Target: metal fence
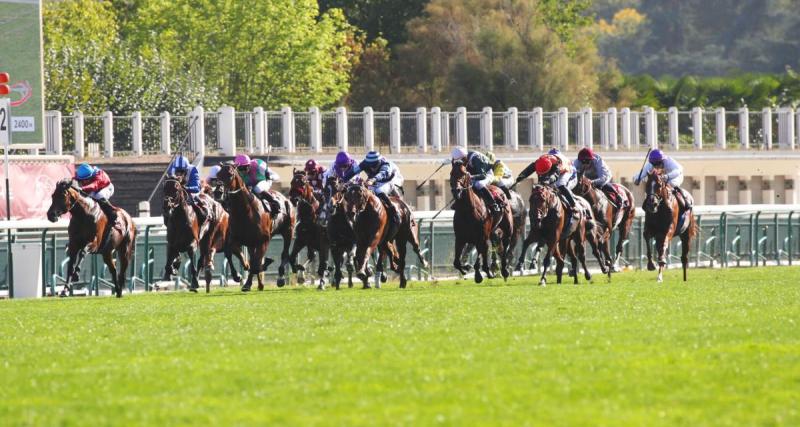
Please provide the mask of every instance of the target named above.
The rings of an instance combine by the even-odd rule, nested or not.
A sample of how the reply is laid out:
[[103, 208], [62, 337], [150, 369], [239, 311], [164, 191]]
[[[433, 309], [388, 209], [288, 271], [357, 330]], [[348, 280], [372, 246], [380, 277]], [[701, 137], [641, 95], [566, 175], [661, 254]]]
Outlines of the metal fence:
[[[800, 259], [800, 205], [737, 205], [733, 206], [696, 206], [695, 212], [700, 231], [691, 248], [690, 257], [692, 267], [742, 267], [762, 265], [792, 265]], [[40, 220], [0, 222], [0, 273], [0, 291], [8, 289], [8, 256], [15, 242], [37, 243], [41, 246], [43, 294], [51, 294], [55, 288], [63, 284], [66, 271], [66, 219], [54, 225]], [[419, 236], [424, 254], [430, 265], [428, 269], [422, 269], [410, 250], [407, 261], [409, 277], [420, 279], [457, 275], [452, 266], [454, 255], [454, 236], [452, 222], [452, 211], [445, 211], [438, 215], [428, 211], [415, 213], [419, 226]], [[166, 253], [166, 233], [160, 218], [136, 218], [138, 232], [135, 259], [130, 269], [128, 280], [129, 289], [152, 290], [162, 275]], [[646, 243], [642, 237], [644, 217], [640, 209], [637, 214], [629, 240], [625, 242], [621, 263], [627, 267], [642, 269], [646, 264]], [[95, 295], [109, 285], [108, 275], [99, 256], [89, 255], [85, 263], [78, 286]], [[229, 269], [221, 254], [215, 258], [216, 272], [215, 280], [224, 285], [228, 283]], [[670, 245], [668, 262], [679, 265], [680, 240], [675, 238]], [[160, 285], [176, 287], [187, 279], [188, 261], [184, 258], [179, 276], [174, 283]], [[272, 241], [267, 256], [278, 260], [282, 243], [279, 237]], [[527, 266], [534, 255], [530, 249], [525, 255]], [[5, 231], [8, 227], [14, 231], [10, 242]], [[468, 262], [474, 260], [475, 253], [467, 253]], [[274, 268], [268, 275], [273, 278]], [[594, 267], [594, 259], [589, 262]]]

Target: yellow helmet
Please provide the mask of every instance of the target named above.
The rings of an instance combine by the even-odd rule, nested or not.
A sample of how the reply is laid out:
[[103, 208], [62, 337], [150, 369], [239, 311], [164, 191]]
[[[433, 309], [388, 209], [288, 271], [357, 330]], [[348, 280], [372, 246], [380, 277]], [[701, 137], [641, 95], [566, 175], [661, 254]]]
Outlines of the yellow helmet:
[[496, 162], [496, 158], [495, 154], [491, 151], [487, 151], [485, 154], [486, 154], [486, 156], [491, 163], [495, 163]]

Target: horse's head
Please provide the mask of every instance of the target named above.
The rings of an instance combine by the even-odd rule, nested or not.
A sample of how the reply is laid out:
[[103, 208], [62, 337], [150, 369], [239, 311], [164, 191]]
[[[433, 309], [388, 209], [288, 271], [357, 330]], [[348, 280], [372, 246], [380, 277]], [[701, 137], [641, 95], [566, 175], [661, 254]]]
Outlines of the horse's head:
[[460, 160], [451, 161], [450, 183], [451, 191], [455, 199], [459, 199], [462, 195], [464, 190], [470, 189], [470, 175], [466, 168], [466, 163]]
[[163, 195], [162, 212], [166, 217], [171, 216], [173, 210], [184, 203], [186, 199], [185, 189], [183, 187], [179, 178], [169, 178], [164, 181], [163, 188]]
[[52, 201], [51, 205], [47, 212], [47, 217], [49, 221], [56, 222], [60, 216], [67, 212], [71, 211], [77, 202], [80, 196], [79, 192], [74, 186], [74, 181], [69, 177], [58, 182], [54, 191], [51, 197]]
[[548, 214], [549, 210], [554, 207], [556, 196], [550, 188], [542, 185], [534, 185], [531, 194], [529, 201], [530, 205], [530, 218], [533, 226], [540, 227], [544, 219]]
[[592, 181], [587, 177], [586, 177], [582, 171], [580, 171], [577, 176], [577, 183], [573, 191], [576, 195], [585, 195], [590, 193], [593, 189], [592, 185]]
[[669, 202], [671, 194], [667, 180], [662, 176], [663, 170], [659, 168], [654, 169], [648, 174], [645, 186], [646, 197], [642, 208], [647, 212], [652, 213], [656, 213], [660, 204], [664, 201]]
[[344, 200], [349, 214], [354, 214], [363, 211], [366, 207], [370, 200], [371, 192], [365, 184], [353, 183], [347, 185], [344, 191]]
[[291, 202], [296, 206], [300, 199], [307, 199], [309, 196], [310, 185], [309, 185], [305, 174], [303, 170], [293, 169], [293, 177], [290, 184], [289, 197]]
[[224, 163], [221, 167], [217, 175], [217, 178], [228, 191], [239, 191], [244, 188], [245, 188], [243, 180], [239, 174], [235, 165], [231, 163]]

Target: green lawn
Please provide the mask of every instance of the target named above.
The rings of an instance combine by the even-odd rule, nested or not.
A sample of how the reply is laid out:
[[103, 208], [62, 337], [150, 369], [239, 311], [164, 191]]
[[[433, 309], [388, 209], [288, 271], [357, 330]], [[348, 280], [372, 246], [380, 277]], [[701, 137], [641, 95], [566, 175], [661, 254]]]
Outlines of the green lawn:
[[309, 289], [268, 290], [244, 295], [234, 289], [218, 290], [209, 295], [181, 293], [36, 301], [0, 301], [0, 424], [5, 425], [302, 425], [529, 425], [800, 425], [800, 268], [777, 267], [761, 269], [691, 270], [689, 285], [678, 282], [679, 270], [669, 270], [663, 285], [656, 285], [654, 273], [627, 272], [616, 276], [610, 286], [601, 277], [592, 285], [535, 286], [533, 278], [477, 285], [470, 283], [413, 284], [411, 289], [316, 291]]

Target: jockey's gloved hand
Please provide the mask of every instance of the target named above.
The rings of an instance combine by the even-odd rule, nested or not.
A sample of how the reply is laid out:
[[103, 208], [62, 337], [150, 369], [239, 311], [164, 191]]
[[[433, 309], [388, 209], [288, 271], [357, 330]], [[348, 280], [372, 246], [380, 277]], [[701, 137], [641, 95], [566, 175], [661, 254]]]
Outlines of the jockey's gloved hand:
[[369, 179], [366, 181], [366, 185], [369, 186], [373, 186], [375, 184], [375, 180], [373, 179]]

